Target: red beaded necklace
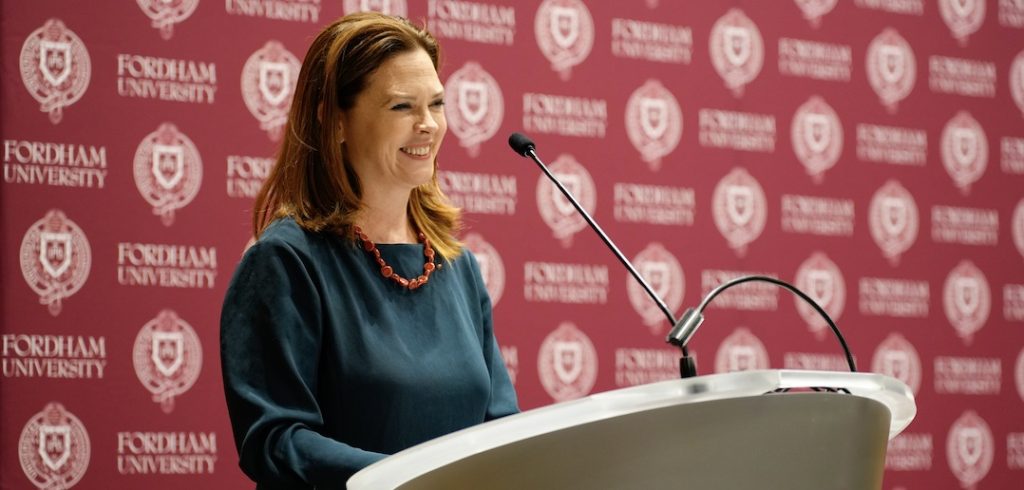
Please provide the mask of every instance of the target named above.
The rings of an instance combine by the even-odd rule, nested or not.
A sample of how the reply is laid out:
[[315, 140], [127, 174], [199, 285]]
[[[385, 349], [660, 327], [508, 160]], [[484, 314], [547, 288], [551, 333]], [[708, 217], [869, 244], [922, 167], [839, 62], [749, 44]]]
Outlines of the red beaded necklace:
[[432, 272], [441, 269], [442, 264], [435, 264], [433, 261], [435, 253], [425, 235], [421, 232], [417, 232], [418, 240], [423, 244], [425, 260], [422, 275], [412, 279], [406, 279], [395, 273], [393, 268], [385, 262], [376, 246], [358, 226], [353, 225], [353, 230], [358, 239], [362, 242], [363, 249], [370, 253], [380, 267], [381, 275], [385, 278], [392, 280], [402, 287], [410, 290], [414, 290], [426, 284]]

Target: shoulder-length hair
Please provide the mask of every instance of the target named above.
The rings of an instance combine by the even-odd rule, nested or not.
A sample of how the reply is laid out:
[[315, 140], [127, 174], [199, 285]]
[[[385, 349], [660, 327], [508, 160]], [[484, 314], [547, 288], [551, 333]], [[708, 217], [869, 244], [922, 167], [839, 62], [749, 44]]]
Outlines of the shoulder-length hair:
[[[352, 238], [353, 217], [361, 206], [361, 184], [351, 164], [345, 157], [337, 125], [342, 112], [352, 108], [358, 95], [364, 90], [369, 76], [384, 62], [397, 54], [422, 49], [428, 54], [436, 71], [440, 62], [440, 46], [431, 34], [403, 19], [375, 13], [357, 13], [340, 18], [321, 31], [308, 50], [301, 68], [276, 162], [255, 200], [253, 220], [254, 235], [258, 237], [275, 218], [292, 217], [302, 228], [312, 231], [328, 231]], [[461, 245], [455, 236], [461, 227], [460, 210], [448, 203], [438, 184], [436, 158], [432, 180], [411, 191], [407, 212], [416, 228], [423, 233], [442, 257], [453, 259], [461, 253]]]

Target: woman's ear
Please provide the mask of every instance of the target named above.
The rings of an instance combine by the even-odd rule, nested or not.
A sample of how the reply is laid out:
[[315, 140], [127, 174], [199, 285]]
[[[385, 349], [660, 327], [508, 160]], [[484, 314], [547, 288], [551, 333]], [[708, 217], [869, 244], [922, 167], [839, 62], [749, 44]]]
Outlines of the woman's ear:
[[338, 137], [339, 143], [344, 143], [346, 136], [345, 130], [344, 119], [343, 114], [338, 117], [337, 125]]

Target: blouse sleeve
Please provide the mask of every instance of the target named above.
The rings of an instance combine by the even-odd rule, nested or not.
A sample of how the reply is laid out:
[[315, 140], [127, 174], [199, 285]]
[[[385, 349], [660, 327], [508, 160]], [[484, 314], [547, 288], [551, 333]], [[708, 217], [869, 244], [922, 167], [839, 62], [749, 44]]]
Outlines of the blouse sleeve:
[[316, 397], [322, 334], [322, 302], [309, 257], [303, 256], [292, 247], [280, 242], [258, 242], [244, 257], [228, 289], [221, 314], [221, 361], [226, 400], [242, 470], [262, 488], [343, 488], [344, 482], [358, 470], [386, 456], [362, 450], [321, 435], [324, 422]]
[[485, 414], [485, 421], [491, 420], [509, 415], [515, 414], [519, 412], [517, 397], [499, 348], [493, 328], [492, 307], [491, 300], [484, 284], [477, 261], [471, 253], [467, 252], [472, 259], [474, 274], [481, 303], [482, 322], [484, 336], [483, 340], [484, 358], [488, 365], [491, 383], [491, 392], [490, 401]]

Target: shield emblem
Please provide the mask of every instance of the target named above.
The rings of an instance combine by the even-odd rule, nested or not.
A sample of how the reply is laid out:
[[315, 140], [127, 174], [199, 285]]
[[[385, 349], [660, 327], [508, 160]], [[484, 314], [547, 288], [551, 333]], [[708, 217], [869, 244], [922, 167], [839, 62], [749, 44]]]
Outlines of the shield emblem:
[[951, 133], [953, 142], [953, 153], [954, 159], [959, 166], [966, 167], [972, 164], [977, 158], [979, 150], [978, 138], [975, 132], [969, 128], [953, 128]]
[[751, 370], [756, 367], [756, 353], [752, 347], [740, 345], [741, 346], [734, 346], [730, 349], [728, 357], [729, 361], [728, 365], [730, 372]]
[[152, 171], [155, 179], [160, 186], [167, 190], [173, 189], [182, 179], [184, 175], [184, 148], [178, 145], [170, 145], [154, 144], [153, 148], [152, 165]]
[[71, 43], [42, 40], [39, 45], [40, 53], [39, 67], [46, 81], [53, 86], [59, 86], [66, 81], [71, 72]]
[[151, 357], [158, 371], [165, 376], [170, 377], [180, 368], [183, 363], [184, 339], [181, 332], [154, 332], [152, 339], [152, 348]]
[[566, 7], [554, 6], [551, 8], [550, 21], [550, 31], [556, 44], [563, 49], [570, 49], [579, 37], [580, 29], [580, 24], [579, 13], [576, 9]]
[[639, 271], [644, 279], [646, 280], [659, 297], [664, 297], [668, 295], [671, 283], [670, 278], [670, 273], [668, 264], [660, 261], [645, 261], [640, 264]]
[[976, 6], [974, 0], [951, 0], [949, 3], [957, 16], [962, 18], [967, 17], [974, 11]]
[[272, 105], [278, 105], [285, 101], [289, 94], [290, 80], [290, 70], [288, 64], [279, 62], [264, 62], [259, 63], [259, 80], [258, 85], [260, 92], [264, 99]]
[[390, 13], [390, 0], [362, 0], [361, 5], [361, 11], [372, 11], [386, 13]]
[[807, 275], [810, 295], [820, 306], [824, 307], [830, 304], [833, 298], [835, 288], [832, 275], [828, 271], [822, 270], [810, 270]]
[[40, 425], [39, 429], [38, 452], [44, 464], [53, 471], [58, 471], [67, 462], [70, 457], [71, 453], [70, 435], [71, 427], [67, 425]]
[[831, 141], [831, 135], [829, 118], [823, 114], [810, 113], [805, 115], [803, 119], [803, 134], [805, 143], [814, 153], [821, 154], [827, 149]]
[[648, 137], [655, 140], [660, 139], [666, 132], [668, 125], [668, 105], [665, 100], [658, 98], [652, 98], [642, 97], [640, 100], [640, 118], [641, 128]]
[[57, 279], [67, 271], [71, 264], [72, 240], [71, 233], [40, 232], [40, 245], [39, 256], [40, 262], [44, 269], [53, 279]]
[[486, 84], [482, 82], [478, 82], [462, 81], [458, 87], [458, 109], [466, 121], [473, 125], [479, 124], [487, 113], [488, 107], [488, 88]]
[[750, 32], [745, 28], [734, 26], [726, 26], [724, 29], [724, 38], [725, 48], [724, 52], [728, 61], [735, 66], [740, 66], [746, 63], [749, 59], [752, 52], [752, 42]]
[[977, 278], [973, 277], [955, 277], [953, 281], [954, 302], [958, 311], [967, 316], [973, 316], [979, 308], [980, 302], [981, 287]]
[[[550, 187], [553, 201], [558, 212], [562, 215], [569, 215], [575, 212], [575, 209], [571, 202], [566, 198], [556, 186], [552, 184]], [[579, 175], [573, 174], [563, 174], [555, 173], [555, 175], [563, 185], [575, 198], [582, 188], [582, 182]]]
[[882, 371], [900, 380], [905, 381], [910, 378], [910, 359], [906, 352], [900, 351], [886, 351], [882, 359]]
[[900, 234], [906, 229], [909, 219], [909, 213], [905, 203], [901, 198], [895, 197], [884, 197], [882, 200], [882, 226], [886, 233], [891, 236], [895, 236]]
[[557, 376], [563, 383], [570, 384], [576, 380], [582, 371], [583, 367], [583, 352], [582, 347], [579, 342], [565, 341], [556, 341], [554, 344], [554, 359], [555, 357], [554, 369]]
[[738, 185], [729, 185], [726, 189], [726, 211], [731, 221], [738, 226], [746, 226], [751, 220], [754, 213], [754, 198], [752, 189], [746, 186]]
[[973, 466], [979, 462], [982, 456], [984, 449], [984, 436], [980, 428], [974, 427], [961, 428], [958, 432], [957, 450], [958, 454], [964, 463], [968, 466]]
[[474, 255], [477, 260], [482, 278], [486, 285], [490, 283], [491, 267], [490, 257], [484, 254]]
[[904, 52], [899, 46], [884, 44], [879, 49], [879, 66], [882, 77], [888, 84], [895, 84], [903, 78], [905, 70]]

